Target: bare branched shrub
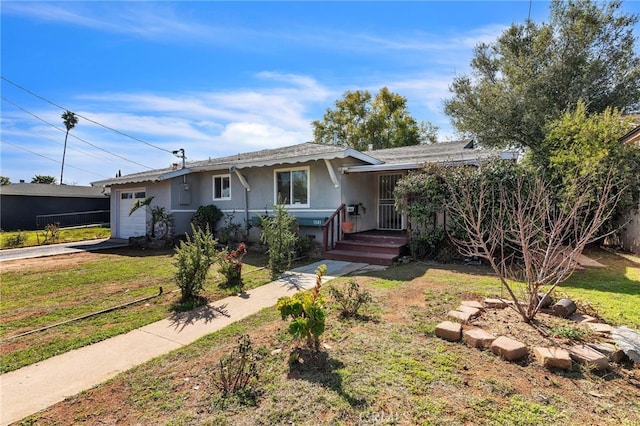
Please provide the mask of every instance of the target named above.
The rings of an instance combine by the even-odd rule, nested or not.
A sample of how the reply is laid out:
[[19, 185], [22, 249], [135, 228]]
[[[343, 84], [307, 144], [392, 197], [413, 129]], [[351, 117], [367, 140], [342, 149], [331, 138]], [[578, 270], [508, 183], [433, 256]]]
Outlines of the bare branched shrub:
[[[445, 207], [450, 219], [463, 229], [466, 235], [462, 238], [451, 238], [464, 256], [483, 258], [489, 263], [513, 301], [513, 305], [526, 322], [530, 322], [540, 310], [542, 299], [538, 293], [550, 294], [558, 284], [567, 279], [574, 271], [584, 247], [600, 235], [596, 234], [615, 209], [621, 192], [610, 172], [594, 195], [593, 189], [578, 177], [572, 191], [561, 194], [537, 174], [515, 166], [513, 172], [505, 179], [479, 169], [459, 169], [450, 173], [450, 179], [446, 180], [449, 195]], [[509, 280], [525, 282], [524, 288], [517, 294], [515, 284]]]
[[223, 356], [219, 361], [218, 368], [214, 377], [214, 382], [217, 388], [226, 396], [233, 395], [242, 392], [250, 391], [252, 385], [258, 378], [257, 361], [252, 348], [249, 336], [245, 334], [239, 338], [238, 345], [234, 350], [232, 354]]

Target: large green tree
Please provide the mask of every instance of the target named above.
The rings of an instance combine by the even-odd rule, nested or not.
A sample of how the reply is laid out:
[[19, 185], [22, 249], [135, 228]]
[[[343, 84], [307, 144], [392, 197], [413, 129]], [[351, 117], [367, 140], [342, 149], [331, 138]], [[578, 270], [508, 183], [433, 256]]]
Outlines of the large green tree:
[[[615, 183], [614, 192], [619, 193], [618, 211], [611, 219], [617, 219], [616, 215], [630, 208], [637, 208], [640, 194], [640, 150], [630, 144], [622, 144], [619, 139], [633, 127], [631, 120], [624, 120], [616, 108], [607, 108], [601, 113], [588, 114], [587, 105], [580, 100], [575, 109], [567, 112], [546, 127], [546, 134], [541, 150], [545, 155], [540, 157], [534, 165], [543, 167], [547, 172], [550, 181], [565, 198], [570, 199], [585, 189], [575, 187], [575, 181], [586, 178], [591, 192], [595, 194], [603, 185], [605, 180], [611, 177]], [[606, 225], [612, 225], [610, 220]]]
[[31, 183], [48, 184], [56, 184], [57, 182], [55, 177], [47, 175], [36, 175], [32, 178]]
[[545, 137], [545, 127], [565, 112], [574, 109], [580, 99], [584, 100], [588, 114], [602, 112], [608, 107], [615, 107], [627, 112], [640, 108], [640, 59], [635, 50], [634, 26], [638, 21], [638, 16], [622, 13], [620, 1], [602, 2], [573, 1], [552, 1], [550, 8], [550, 22], [538, 24], [529, 21], [524, 24], [513, 24], [494, 43], [477, 45], [471, 65], [472, 73], [455, 78], [450, 88], [454, 96], [445, 102], [445, 111], [458, 131], [476, 137], [482, 145], [501, 147], [511, 145], [530, 148], [533, 155], [537, 155]]
[[437, 127], [427, 122], [417, 122], [408, 111], [406, 98], [383, 87], [374, 97], [366, 90], [347, 91], [341, 99], [336, 101], [334, 109], [327, 108], [322, 120], [316, 120], [312, 122], [314, 129], [314, 139], [316, 143], [330, 144], [337, 142], [361, 151], [367, 150], [370, 144], [376, 149], [415, 145], [427, 142], [435, 142], [437, 135]]

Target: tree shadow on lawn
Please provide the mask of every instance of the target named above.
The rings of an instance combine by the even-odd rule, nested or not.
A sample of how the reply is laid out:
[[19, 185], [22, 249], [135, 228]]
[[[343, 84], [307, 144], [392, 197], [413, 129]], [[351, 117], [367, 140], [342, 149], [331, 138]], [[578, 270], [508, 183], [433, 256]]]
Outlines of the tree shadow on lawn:
[[230, 315], [226, 309], [227, 305], [225, 304], [219, 306], [215, 306], [208, 304], [207, 304], [188, 311], [176, 313], [170, 318], [171, 324], [175, 329], [179, 329], [180, 332], [186, 327], [200, 321], [208, 323], [221, 316], [229, 317]]
[[428, 261], [422, 261], [418, 260], [405, 264], [392, 266], [386, 269], [373, 271], [367, 271], [363, 273], [356, 272], [354, 275], [360, 275], [392, 280], [409, 281], [424, 276], [430, 271], [446, 271], [483, 277], [496, 277], [493, 271], [490, 267], [483, 265], [469, 265], [462, 263], [443, 263]]
[[337, 393], [340, 396], [352, 407], [360, 407], [366, 405], [367, 399], [355, 398], [345, 392], [342, 386], [342, 376], [336, 371], [344, 367], [344, 363], [339, 360], [332, 358], [325, 352], [314, 352], [306, 348], [294, 348], [290, 356], [290, 367], [288, 375], [288, 379], [301, 379], [309, 382], [318, 384]]
[[639, 269], [640, 266], [634, 261], [621, 256], [600, 250], [600, 255], [598, 261], [603, 263], [608, 266], [603, 268], [589, 267], [575, 271], [573, 275], [566, 281], [560, 284], [558, 288], [577, 288], [596, 291], [637, 296], [640, 295], [640, 281], [631, 279], [627, 275], [629, 268]]

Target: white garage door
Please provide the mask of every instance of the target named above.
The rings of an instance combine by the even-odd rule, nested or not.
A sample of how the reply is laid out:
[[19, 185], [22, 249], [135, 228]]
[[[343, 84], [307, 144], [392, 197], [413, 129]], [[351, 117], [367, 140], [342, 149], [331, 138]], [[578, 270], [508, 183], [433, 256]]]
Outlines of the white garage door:
[[118, 222], [118, 234], [119, 238], [127, 238], [135, 236], [144, 236], [146, 232], [146, 209], [142, 208], [136, 210], [133, 214], [129, 215], [132, 205], [138, 200], [143, 201], [146, 197], [145, 188], [137, 189], [121, 191], [119, 195]]

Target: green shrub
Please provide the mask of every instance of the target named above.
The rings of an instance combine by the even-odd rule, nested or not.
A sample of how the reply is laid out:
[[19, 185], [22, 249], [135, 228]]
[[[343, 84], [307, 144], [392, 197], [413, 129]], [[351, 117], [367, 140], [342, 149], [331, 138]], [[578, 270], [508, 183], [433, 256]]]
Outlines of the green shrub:
[[22, 231], [17, 231], [17, 233], [6, 237], [4, 245], [7, 248], [15, 248], [24, 246], [25, 243], [27, 239], [26, 235], [21, 232]]
[[301, 339], [306, 339], [307, 346], [312, 350], [319, 351], [319, 337], [325, 330], [326, 313], [324, 308], [325, 298], [319, 294], [322, 284], [322, 277], [326, 272], [326, 265], [320, 265], [316, 270], [316, 286], [311, 290], [297, 293], [290, 297], [286, 296], [279, 299], [277, 305], [279, 311], [283, 320], [289, 317], [292, 319], [288, 331], [294, 338]]
[[206, 206], [200, 206], [194, 214], [191, 219], [191, 223], [195, 228], [203, 230], [209, 229], [214, 234], [218, 223], [223, 216], [222, 212], [217, 206], [213, 205], [208, 205]]
[[179, 246], [175, 250], [175, 265], [177, 269], [175, 276], [176, 281], [181, 291], [182, 301], [184, 302], [197, 299], [204, 286], [209, 268], [214, 263], [218, 260], [219, 254], [216, 248], [217, 242], [213, 237], [209, 230], [197, 229], [192, 225], [193, 237], [186, 236], [186, 242], [182, 241]]
[[344, 286], [344, 289], [341, 289], [336, 286], [332, 286], [329, 290], [332, 297], [341, 307], [341, 316], [347, 318], [357, 316], [360, 308], [372, 302], [372, 295], [367, 291], [361, 291], [359, 285], [356, 280], [352, 279]]
[[305, 257], [309, 256], [313, 248], [313, 240], [311, 236], [307, 235], [303, 235], [298, 237], [296, 241], [295, 248], [296, 255], [300, 257]]
[[274, 206], [274, 218], [260, 217], [261, 226], [262, 230], [261, 241], [268, 245], [269, 265], [273, 279], [277, 278], [279, 274], [285, 271], [290, 267], [295, 249], [297, 238], [297, 222], [295, 217], [289, 215], [283, 204], [279, 203]]

